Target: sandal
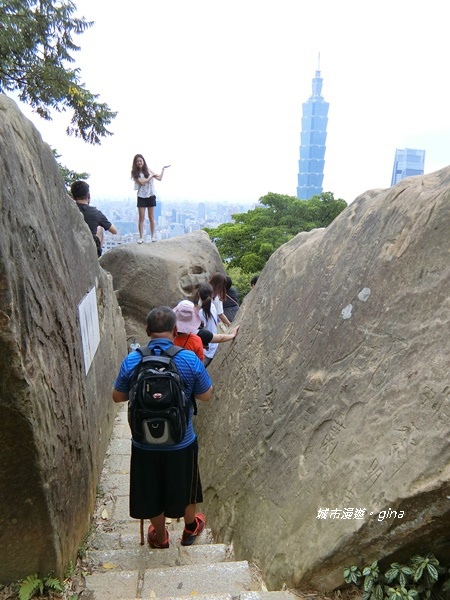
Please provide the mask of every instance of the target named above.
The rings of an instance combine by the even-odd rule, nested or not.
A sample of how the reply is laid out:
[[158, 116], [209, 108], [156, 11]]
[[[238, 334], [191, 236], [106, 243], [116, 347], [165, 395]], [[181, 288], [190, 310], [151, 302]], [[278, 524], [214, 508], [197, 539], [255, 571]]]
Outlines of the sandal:
[[188, 530], [189, 529], [184, 528], [181, 541], [181, 545], [186, 546], [192, 545], [196, 537], [204, 530], [206, 523], [206, 519], [203, 513], [197, 513], [195, 516], [196, 529], [193, 532]]
[[169, 548], [170, 537], [169, 536], [168, 530], [166, 527], [166, 539], [164, 543], [163, 544], [159, 544], [156, 537], [156, 532], [152, 524], [149, 528], [148, 531], [148, 543], [151, 548], [158, 549], [164, 549]]

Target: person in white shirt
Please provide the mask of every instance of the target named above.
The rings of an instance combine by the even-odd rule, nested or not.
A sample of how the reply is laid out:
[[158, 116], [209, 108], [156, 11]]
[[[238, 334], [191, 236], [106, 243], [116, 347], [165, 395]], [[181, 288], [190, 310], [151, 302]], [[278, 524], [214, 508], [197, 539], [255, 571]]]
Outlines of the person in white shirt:
[[141, 154], [136, 154], [133, 160], [131, 173], [131, 177], [135, 183], [134, 187], [137, 192], [137, 204], [139, 216], [138, 226], [139, 234], [139, 238], [138, 243], [143, 243], [144, 239], [144, 231], [145, 211], [148, 210], [148, 216], [150, 224], [151, 236], [151, 241], [156, 242], [155, 230], [154, 209], [156, 205], [156, 197], [154, 187], [154, 179], [161, 181], [164, 171], [171, 165], [167, 165], [163, 167], [159, 175], [150, 170], [144, 158]]
[[212, 296], [213, 302], [217, 312], [218, 317], [223, 324], [228, 328], [231, 324], [224, 312], [223, 303], [226, 298], [226, 288], [227, 280], [226, 275], [219, 272], [217, 272], [210, 278], [209, 283], [212, 287]]

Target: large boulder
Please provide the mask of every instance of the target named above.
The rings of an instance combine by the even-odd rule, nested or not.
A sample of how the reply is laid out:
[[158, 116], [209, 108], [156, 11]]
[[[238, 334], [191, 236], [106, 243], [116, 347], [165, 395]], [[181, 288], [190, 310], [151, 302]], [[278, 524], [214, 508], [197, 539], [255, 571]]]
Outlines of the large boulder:
[[162, 305], [173, 307], [182, 299], [193, 300], [199, 284], [210, 279], [215, 272], [225, 272], [217, 249], [205, 231], [199, 231], [154, 243], [122, 245], [106, 253], [100, 260], [102, 267], [110, 272], [113, 277], [115, 291], [125, 319], [127, 335], [142, 344], [148, 342], [145, 330], [146, 316], [152, 308]]
[[201, 468], [208, 520], [219, 541], [233, 541], [236, 556], [256, 561], [271, 589], [285, 583], [293, 587], [309, 586], [329, 590], [343, 583], [342, 570], [347, 565], [409, 557], [416, 552], [434, 552], [442, 562], [450, 557], [450, 394], [449, 371], [450, 341], [450, 167], [429, 175], [404, 180], [391, 189], [369, 191], [355, 200], [328, 228], [299, 234], [271, 257], [253, 290], [246, 296], [237, 318], [242, 328], [234, 344], [222, 344], [210, 368], [216, 392], [210, 406], [200, 407], [197, 426], [201, 447]]
[[77, 552], [88, 530], [95, 503], [96, 489], [115, 414], [110, 390], [126, 347], [124, 323], [113, 290], [111, 276], [99, 267], [94, 240], [81, 214], [67, 194], [52, 153], [32, 124], [23, 116], [13, 101], [0, 94], [0, 381], [0, 566], [0, 582], [9, 582], [37, 572], [44, 576], [51, 572], [61, 577], [70, 561], [75, 561]]

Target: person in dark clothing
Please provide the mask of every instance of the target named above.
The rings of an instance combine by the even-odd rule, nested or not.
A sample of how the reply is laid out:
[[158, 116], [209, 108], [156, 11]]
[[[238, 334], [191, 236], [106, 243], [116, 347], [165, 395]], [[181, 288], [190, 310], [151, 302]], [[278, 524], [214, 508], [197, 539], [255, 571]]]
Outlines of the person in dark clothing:
[[230, 322], [232, 322], [236, 316], [239, 308], [238, 297], [238, 292], [236, 288], [232, 287], [232, 280], [228, 275], [226, 278], [226, 297], [223, 303], [223, 307], [224, 313]]
[[92, 234], [96, 244], [98, 257], [102, 256], [103, 229], [113, 234], [117, 234], [117, 230], [101, 211], [94, 207], [90, 206], [90, 194], [89, 185], [84, 181], [76, 181], [71, 186], [71, 194], [84, 218]]

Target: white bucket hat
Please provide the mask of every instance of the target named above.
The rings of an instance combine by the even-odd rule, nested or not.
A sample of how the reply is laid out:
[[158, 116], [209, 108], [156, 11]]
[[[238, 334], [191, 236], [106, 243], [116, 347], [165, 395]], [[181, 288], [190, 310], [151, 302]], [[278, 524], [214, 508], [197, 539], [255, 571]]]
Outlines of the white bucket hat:
[[177, 319], [177, 328], [180, 333], [196, 333], [200, 327], [201, 321], [193, 302], [186, 300], [181, 300], [174, 309]]

